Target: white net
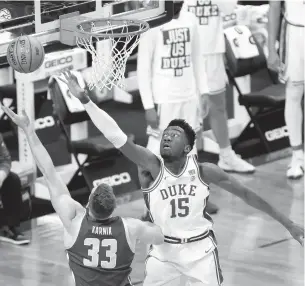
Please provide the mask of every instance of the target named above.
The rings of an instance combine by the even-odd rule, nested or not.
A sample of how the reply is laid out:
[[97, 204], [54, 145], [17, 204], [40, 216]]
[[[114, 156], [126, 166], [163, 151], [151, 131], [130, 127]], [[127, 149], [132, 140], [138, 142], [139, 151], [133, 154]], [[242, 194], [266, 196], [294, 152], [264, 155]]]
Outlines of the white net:
[[[125, 87], [125, 70], [127, 61], [132, 52], [138, 44], [140, 39], [140, 34], [148, 28], [148, 23], [134, 22], [131, 26], [129, 21], [120, 21], [114, 22], [110, 20], [103, 21], [104, 26], [97, 26], [97, 22], [91, 21], [89, 29], [87, 24], [78, 26], [81, 31], [93, 33], [90, 37], [85, 37], [77, 36], [76, 41], [78, 47], [85, 49], [92, 55], [92, 70], [88, 85], [89, 89], [97, 88], [100, 90], [106, 89], [111, 90], [115, 86], [124, 89]], [[105, 41], [110, 42], [108, 53], [99, 53], [95, 46], [97, 41]], [[137, 31], [135, 34], [134, 29], [137, 25]], [[133, 27], [133, 32], [131, 32], [131, 27]]]

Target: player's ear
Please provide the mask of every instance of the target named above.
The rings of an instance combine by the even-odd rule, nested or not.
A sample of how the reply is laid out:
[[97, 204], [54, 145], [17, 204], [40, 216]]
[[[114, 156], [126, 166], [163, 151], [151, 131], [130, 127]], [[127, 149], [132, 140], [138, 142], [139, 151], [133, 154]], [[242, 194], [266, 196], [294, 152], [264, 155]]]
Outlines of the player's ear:
[[192, 149], [190, 145], [186, 145], [184, 149], [184, 151], [187, 155]]

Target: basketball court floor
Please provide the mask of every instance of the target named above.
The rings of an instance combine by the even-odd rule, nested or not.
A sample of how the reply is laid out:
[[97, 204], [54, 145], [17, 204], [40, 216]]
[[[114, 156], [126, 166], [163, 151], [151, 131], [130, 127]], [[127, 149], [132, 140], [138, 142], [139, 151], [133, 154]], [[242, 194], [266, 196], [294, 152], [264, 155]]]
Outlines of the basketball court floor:
[[[248, 206], [239, 199], [222, 190], [211, 187], [211, 201], [217, 204], [220, 208], [220, 212], [214, 218], [216, 234], [219, 246], [220, 260], [224, 277], [224, 285], [229, 286], [300, 286], [304, 285], [304, 250], [281, 225], [267, 216]], [[3, 243], [0, 244], [0, 285], [19, 286], [44, 286], [59, 285], [72, 286], [73, 284], [63, 245], [63, 230], [57, 215], [53, 214], [38, 219], [33, 223], [34, 227], [31, 232], [32, 242], [29, 246], [15, 246]], [[259, 166], [255, 175], [235, 175], [244, 183], [255, 190], [255, 192], [271, 203], [297, 223], [304, 224], [304, 180], [288, 181], [285, 176], [286, 169], [290, 158], [286, 158]], [[145, 248], [144, 244], [137, 244], [136, 257], [133, 265], [132, 280], [135, 285], [142, 285], [144, 274]], [[139, 218], [143, 212], [143, 203], [141, 199], [119, 206], [116, 213], [123, 216], [129, 216]]]

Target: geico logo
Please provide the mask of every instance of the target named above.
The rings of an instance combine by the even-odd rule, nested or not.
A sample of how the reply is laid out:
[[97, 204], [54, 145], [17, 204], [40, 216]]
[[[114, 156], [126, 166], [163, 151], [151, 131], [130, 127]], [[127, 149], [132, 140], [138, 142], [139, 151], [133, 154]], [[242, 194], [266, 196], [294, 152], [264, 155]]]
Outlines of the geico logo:
[[273, 141], [286, 137], [288, 137], [288, 130], [286, 126], [285, 126], [271, 130], [265, 132], [265, 136], [266, 138], [269, 142]]
[[231, 13], [233, 14], [229, 14], [222, 17], [222, 18], [224, 22], [236, 20], [237, 17], [236, 13]]
[[39, 118], [35, 120], [35, 129], [38, 130], [54, 126], [55, 124], [54, 118], [51, 116], [47, 116], [43, 118]]
[[124, 172], [120, 174], [116, 174], [112, 176], [107, 177], [93, 181], [93, 186], [95, 187], [102, 183], [107, 184], [111, 186], [117, 186], [123, 184], [129, 183], [131, 180], [131, 178], [129, 174], [130, 173]]
[[67, 63], [71, 63], [73, 61], [73, 57], [71, 56], [66, 56], [68, 57], [63, 57], [59, 59], [55, 59], [50, 61], [47, 61], [45, 64], [45, 68], [49, 68], [54, 67], [60, 65], [66, 64]]

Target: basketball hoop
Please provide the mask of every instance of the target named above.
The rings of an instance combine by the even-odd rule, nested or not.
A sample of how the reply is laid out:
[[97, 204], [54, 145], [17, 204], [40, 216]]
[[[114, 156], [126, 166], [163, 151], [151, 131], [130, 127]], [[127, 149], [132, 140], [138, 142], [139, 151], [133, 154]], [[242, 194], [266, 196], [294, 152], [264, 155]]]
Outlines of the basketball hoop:
[[[77, 46], [87, 50], [92, 56], [92, 67], [91, 78], [88, 84], [90, 90], [97, 87], [100, 91], [106, 88], [110, 90], [114, 86], [116, 86], [124, 89], [125, 85], [124, 82], [126, 77], [124, 77], [127, 60], [136, 46], [138, 45], [140, 39], [140, 35], [149, 29], [149, 25], [146, 21], [138, 20], [117, 19], [111, 18], [105, 18], [101, 19], [92, 19], [80, 22], [76, 25], [77, 31], [75, 31], [76, 41]], [[96, 42], [106, 40], [110, 41], [110, 56], [100, 55], [94, 45]]]

